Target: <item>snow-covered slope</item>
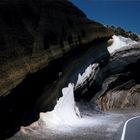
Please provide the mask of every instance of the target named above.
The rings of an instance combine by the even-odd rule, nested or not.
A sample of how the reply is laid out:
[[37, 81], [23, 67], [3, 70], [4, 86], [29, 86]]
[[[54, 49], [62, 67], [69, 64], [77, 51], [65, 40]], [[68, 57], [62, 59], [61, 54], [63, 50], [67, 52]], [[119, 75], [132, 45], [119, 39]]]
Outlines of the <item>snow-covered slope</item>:
[[133, 45], [138, 43], [138, 42], [131, 40], [133, 39], [122, 37], [124, 36], [117, 36], [115, 35], [111, 38], [113, 38], [113, 41], [112, 46], [111, 44], [108, 48], [109, 53], [111, 54], [115, 52], [117, 50], [123, 47]]

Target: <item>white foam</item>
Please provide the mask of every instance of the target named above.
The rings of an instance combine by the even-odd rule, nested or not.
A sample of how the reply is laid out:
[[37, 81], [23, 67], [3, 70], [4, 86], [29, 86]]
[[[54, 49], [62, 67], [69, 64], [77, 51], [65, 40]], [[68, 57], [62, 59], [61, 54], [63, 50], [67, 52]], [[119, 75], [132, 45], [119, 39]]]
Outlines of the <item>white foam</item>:
[[[58, 100], [56, 105], [52, 111], [44, 113], [40, 113], [40, 118], [36, 124], [35, 122], [35, 127], [38, 123], [42, 128], [42, 125], [44, 128], [44, 126], [48, 128], [54, 129], [59, 127], [60, 129], [60, 126], [65, 127], [65, 130], [67, 126], [73, 126], [71, 127], [80, 126], [89, 126], [90, 122], [91, 124], [91, 119], [90, 119], [87, 117], [81, 118], [80, 112], [78, 108], [74, 99], [74, 85], [70, 83], [71, 84], [67, 85], [69, 86], [62, 89], [62, 94], [63, 96]], [[92, 64], [94, 65], [89, 65], [83, 74], [79, 74], [78, 79], [76, 85], [82, 84], [95, 70], [95, 68], [99, 65], [97, 64]]]
[[95, 69], [98, 65], [97, 62], [96, 64], [90, 65], [87, 67], [85, 71], [82, 75], [79, 73], [78, 78], [76, 85], [77, 86], [82, 84], [85, 80], [89, 78], [92, 73], [94, 73]]
[[80, 117], [80, 113], [79, 110], [76, 105], [74, 99], [74, 95], [73, 90], [74, 86], [73, 84], [69, 84], [68, 87], [62, 89], [62, 92], [63, 96], [58, 100], [56, 105], [53, 111], [48, 112], [44, 113], [40, 113], [40, 117], [39, 121], [42, 121], [47, 126], [51, 127], [55, 127], [63, 125], [71, 125], [77, 121]]
[[81, 75], [79, 72], [78, 79], [76, 85], [79, 85], [83, 83], [83, 81], [84, 81], [89, 77], [92, 72], [92, 65], [89, 65], [86, 69], [84, 73]]
[[124, 36], [119, 36], [113, 35], [112, 39], [113, 37], [113, 41], [112, 46], [111, 44], [108, 48], [109, 53], [111, 54], [115, 52], [117, 50], [123, 47], [133, 45], [138, 43], [138, 42], [131, 40], [133, 39], [122, 37]]
[[40, 113], [40, 117], [38, 121], [36, 122], [35, 122], [29, 126], [25, 127], [21, 127], [20, 132], [21, 132], [26, 135], [30, 134], [32, 133], [36, 135], [37, 134], [41, 131], [46, 130], [54, 130], [55, 132], [61, 131], [67, 132], [72, 130], [75, 128], [84, 126], [85, 127], [89, 127], [91, 124], [91, 120], [95, 125], [97, 122], [90, 119], [92, 118], [87, 117], [81, 118], [81, 116], [78, 108], [76, 105], [74, 98], [74, 94], [73, 89], [74, 91], [74, 85], [70, 83], [68, 86], [68, 87], [63, 88], [62, 91], [63, 96], [58, 100], [56, 105], [54, 109], [52, 111], [44, 113]]

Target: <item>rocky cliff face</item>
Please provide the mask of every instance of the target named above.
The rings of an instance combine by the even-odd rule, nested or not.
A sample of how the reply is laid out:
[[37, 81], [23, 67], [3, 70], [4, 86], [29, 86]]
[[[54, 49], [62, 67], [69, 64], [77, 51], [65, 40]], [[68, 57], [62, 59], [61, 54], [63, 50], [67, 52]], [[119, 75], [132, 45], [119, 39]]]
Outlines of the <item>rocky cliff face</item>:
[[125, 37], [130, 38], [133, 40], [138, 41], [140, 41], [140, 36], [137, 34], [130, 31], [127, 31], [120, 27], [108, 26], [107, 27], [113, 31], [115, 35], [121, 35]]
[[79, 47], [83, 44], [87, 44], [98, 38], [103, 38], [112, 36], [112, 32], [100, 24], [91, 20], [87, 19], [85, 14], [70, 2], [66, 0], [34, 0], [36, 1], [28, 0], [16, 0], [12, 2], [9, 0], [3, 1], [2, 0], [0, 4], [0, 96], [6, 95], [24, 79], [29, 73], [33, 73], [45, 67], [52, 61], [63, 56], [64, 54], [69, 52], [76, 47]]
[[101, 109], [105, 111], [107, 110], [118, 109], [129, 107], [140, 107], [140, 78], [139, 70], [140, 60], [140, 46], [139, 44], [125, 47], [119, 50], [112, 54], [108, 61], [103, 65], [101, 64], [96, 66], [93, 73], [92, 74], [85, 82], [85, 83], [78, 87], [76, 90], [77, 93], [76, 98], [92, 102], [96, 102], [100, 108]]
[[[113, 32], [99, 23], [89, 20], [84, 13], [67, 0], [13, 0], [15, 1], [7, 0], [2, 0], [0, 3], [0, 115], [0, 139], [4, 139], [11, 136], [17, 131], [18, 131], [21, 125], [28, 125], [38, 119], [40, 109], [37, 101], [45, 90], [47, 93], [42, 97], [45, 103], [40, 99], [45, 111], [52, 110], [58, 97], [60, 96], [59, 93], [66, 83], [67, 78], [57, 76], [61, 71], [63, 67], [75, 59], [77, 59], [83, 55], [84, 56], [86, 51], [92, 46], [93, 41], [105, 42], [112, 36]], [[65, 72], [66, 77], [73, 73], [74, 67]], [[94, 51], [86, 56], [89, 57]], [[57, 79], [58, 87], [55, 86]], [[72, 63], [75, 65], [81, 65], [77, 63]], [[104, 50], [106, 54], [106, 46]]]

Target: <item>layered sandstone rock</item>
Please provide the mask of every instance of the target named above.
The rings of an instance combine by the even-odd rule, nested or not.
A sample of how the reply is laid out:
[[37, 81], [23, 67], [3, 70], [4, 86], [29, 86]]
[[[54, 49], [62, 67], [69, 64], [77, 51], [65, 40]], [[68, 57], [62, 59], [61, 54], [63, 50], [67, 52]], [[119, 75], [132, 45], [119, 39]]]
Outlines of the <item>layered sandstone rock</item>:
[[121, 90], [112, 91], [114, 90], [109, 91], [103, 96], [101, 96], [97, 102], [101, 110], [108, 111], [106, 110], [120, 109], [130, 107], [140, 107], [140, 84], [136, 85], [134, 85], [134, 86], [128, 89], [125, 88]]
[[76, 7], [70, 2], [66, 0], [18, 0], [12, 1], [8, 0], [4, 1], [4, 0], [0, 2], [0, 96], [10, 93], [11, 89], [15, 87], [25, 78], [27, 74], [35, 72], [47, 66], [49, 62], [61, 57], [66, 53], [70, 52], [74, 47], [79, 47], [83, 44], [87, 44], [98, 38], [103, 38], [112, 36], [112, 32], [99, 23], [89, 20], [83, 12]]

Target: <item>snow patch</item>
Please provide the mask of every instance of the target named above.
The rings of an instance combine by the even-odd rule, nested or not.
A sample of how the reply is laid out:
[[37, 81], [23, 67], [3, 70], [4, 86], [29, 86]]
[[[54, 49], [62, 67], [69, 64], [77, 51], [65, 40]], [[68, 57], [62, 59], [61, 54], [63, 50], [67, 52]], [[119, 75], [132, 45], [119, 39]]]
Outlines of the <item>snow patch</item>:
[[131, 40], [133, 39], [122, 37], [124, 36], [119, 36], [113, 35], [112, 39], [113, 37], [113, 41], [112, 46], [111, 44], [108, 48], [109, 53], [111, 54], [115, 52], [117, 50], [121, 48], [126, 46], [130, 46], [138, 43], [138, 42]]
[[87, 80], [90, 76], [92, 74], [95, 72], [95, 68], [99, 65], [96, 63], [92, 65], [91, 64], [87, 67], [85, 71], [82, 75], [79, 73], [78, 78], [76, 85], [77, 86], [82, 85], [80, 84], [84, 84], [82, 83]]
[[40, 117], [39, 121], [43, 122], [47, 126], [51, 127], [58, 126], [60, 127], [62, 125], [71, 125], [77, 121], [79, 118], [80, 120], [80, 114], [79, 110], [76, 105], [74, 99], [74, 95], [73, 90], [74, 86], [73, 84], [69, 84], [68, 87], [62, 89], [62, 92], [63, 96], [58, 100], [56, 105], [53, 111], [48, 112], [44, 113], [40, 113]]
[[84, 81], [89, 77], [92, 72], [92, 65], [89, 65], [86, 69], [84, 73], [81, 75], [79, 72], [78, 79], [76, 85], [79, 85], [83, 83], [83, 81]]

